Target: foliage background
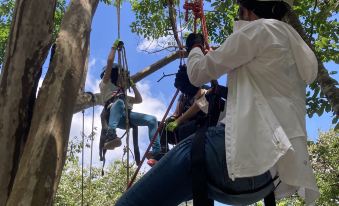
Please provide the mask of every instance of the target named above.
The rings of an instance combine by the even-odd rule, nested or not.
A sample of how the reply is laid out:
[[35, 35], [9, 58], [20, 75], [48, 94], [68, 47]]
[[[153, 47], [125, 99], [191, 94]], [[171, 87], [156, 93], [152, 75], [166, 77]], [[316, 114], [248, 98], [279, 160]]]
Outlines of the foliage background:
[[[338, 46], [338, 35], [339, 29], [338, 18], [339, 2], [335, 0], [297, 0], [294, 9], [299, 16], [304, 28], [316, 49], [317, 54], [324, 63], [333, 63], [338, 65], [339, 61]], [[338, 205], [339, 189], [338, 142], [338, 132], [332, 130], [327, 133], [320, 134], [317, 142], [309, 143], [313, 166], [316, 172], [317, 181], [322, 195], [316, 204], [320, 205]], [[135, 16], [130, 26], [132, 32], [147, 39], [156, 39], [173, 34], [168, 15], [168, 5], [166, 0], [129, 0]], [[89, 202], [93, 205], [112, 205], [124, 190], [125, 180], [125, 169], [119, 161], [107, 167], [106, 175], [101, 178], [101, 168], [93, 168], [93, 175], [91, 179], [91, 186], [89, 186], [89, 170], [85, 168], [84, 175], [86, 180], [84, 189], [85, 197], [85, 202]], [[81, 168], [78, 156], [81, 147], [79, 143], [70, 142], [70, 149], [59, 187], [58, 193], [55, 198], [55, 205], [79, 205], [81, 200]], [[216, 46], [222, 43], [232, 31], [233, 21], [238, 8], [232, 0], [219, 0], [213, 1], [205, 0], [205, 11], [211, 44]], [[0, 5], [0, 70], [3, 64], [7, 39], [9, 34], [14, 5], [14, 0], [1, 0]], [[315, 82], [309, 88], [307, 94], [307, 111], [310, 118], [315, 114], [321, 116], [325, 112], [331, 112], [331, 108], [326, 99], [320, 90], [319, 85]], [[183, 31], [184, 35], [192, 31], [192, 15], [189, 22], [184, 22], [184, 10], [180, 9], [183, 3], [175, 0], [177, 24], [183, 26], [178, 29]], [[54, 40], [57, 36], [62, 18], [67, 6], [66, 0], [58, 0], [55, 15], [55, 25], [53, 34]], [[278, 205], [304, 205], [299, 198], [292, 198], [281, 201]], [[338, 124], [338, 116], [333, 115], [333, 124]], [[332, 76], [336, 76], [337, 70], [329, 71]], [[106, 4], [112, 4], [111, 0], [102, 0]]]

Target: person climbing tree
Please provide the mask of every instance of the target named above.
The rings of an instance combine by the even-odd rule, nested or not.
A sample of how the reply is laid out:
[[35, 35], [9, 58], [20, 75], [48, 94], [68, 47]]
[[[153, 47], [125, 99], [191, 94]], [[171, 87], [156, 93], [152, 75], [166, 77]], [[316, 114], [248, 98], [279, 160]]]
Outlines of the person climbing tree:
[[[104, 110], [101, 116], [103, 129], [101, 135], [99, 148], [100, 152], [100, 156], [102, 156], [102, 149], [113, 149], [121, 145], [121, 140], [117, 136], [116, 131], [117, 127], [122, 129], [126, 128], [126, 123], [125, 118], [126, 118], [124, 98], [126, 98], [127, 105], [129, 112], [129, 121], [135, 126], [148, 126], [149, 132], [149, 139], [153, 138], [158, 126], [156, 117], [146, 114], [139, 113], [131, 111], [133, 104], [138, 104], [142, 102], [142, 97], [135, 84], [130, 79], [129, 85], [126, 85], [121, 77], [125, 71], [119, 68], [119, 64], [113, 63], [116, 49], [119, 45], [120, 41], [116, 40], [108, 56], [107, 65], [101, 75], [102, 80], [99, 85], [103, 100], [105, 103]], [[160, 151], [160, 140], [158, 136], [153, 144], [151, 155], [156, 156]], [[123, 89], [129, 86], [133, 89], [134, 97], [129, 96], [125, 97]], [[108, 123], [104, 124], [106, 120]]]
[[[157, 159], [151, 159], [146, 162], [151, 166], [155, 166], [153, 165], [163, 157], [169, 150], [168, 144], [175, 145], [192, 134], [197, 130], [196, 121], [199, 118], [205, 116], [203, 112], [201, 112], [195, 101], [197, 99], [206, 93], [207, 90], [197, 87], [193, 86], [189, 81], [186, 71], [187, 71], [186, 65], [180, 65], [176, 76], [174, 85], [181, 93], [178, 99], [175, 111], [170, 117], [166, 119], [165, 124], [165, 128], [161, 134], [160, 140], [161, 144], [161, 156]], [[203, 88], [207, 88], [209, 87], [204, 85]]]
[[[305, 104], [306, 94], [306, 86], [316, 79], [318, 67], [316, 57], [312, 51], [292, 27], [281, 20], [293, 2], [292, 0], [239, 0], [239, 21], [235, 22], [233, 32], [217, 50], [208, 52], [205, 56], [205, 47], [204, 40], [198, 35], [193, 33], [188, 36], [186, 43], [188, 55], [187, 74], [192, 84], [198, 87], [227, 73], [228, 77], [228, 90], [226, 112], [225, 118], [215, 127], [210, 127], [206, 133], [203, 143], [205, 148], [205, 166], [207, 173], [207, 189], [208, 197], [223, 203], [245, 205], [252, 204], [274, 193], [273, 197], [278, 199], [289, 196], [297, 192], [305, 201], [306, 205], [313, 204], [318, 197], [319, 193], [310, 163], [307, 148], [305, 121], [306, 108]], [[143, 177], [118, 200], [116, 206], [137, 205], [176, 205], [192, 197], [192, 160], [195, 155], [191, 156], [192, 144], [196, 136], [192, 135], [170, 151]]]

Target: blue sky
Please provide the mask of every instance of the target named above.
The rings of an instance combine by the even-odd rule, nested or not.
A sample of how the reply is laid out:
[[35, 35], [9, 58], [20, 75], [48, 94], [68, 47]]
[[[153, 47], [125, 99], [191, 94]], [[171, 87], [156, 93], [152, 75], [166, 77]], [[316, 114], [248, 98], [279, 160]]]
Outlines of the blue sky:
[[[98, 92], [99, 75], [103, 66], [105, 66], [108, 53], [114, 41], [117, 37], [117, 20], [115, 7], [111, 6], [107, 6], [100, 2], [93, 20], [91, 36], [90, 64], [86, 84], [86, 91]], [[159, 71], [154, 73], [141, 81], [137, 85], [143, 96], [144, 102], [134, 107], [135, 111], [142, 112], [155, 115], [160, 120], [176, 89], [173, 87], [174, 77], [168, 77], [159, 82], [156, 81], [161, 77], [163, 72], [167, 74], [176, 72], [179, 64], [179, 59]], [[169, 52], [163, 52], [155, 54], [148, 54], [139, 50], [150, 45], [150, 42], [143, 39], [132, 33], [129, 25], [135, 18], [128, 3], [124, 3], [121, 9], [121, 40], [124, 41], [127, 54], [128, 63], [131, 74], [135, 73], [149, 65], [164, 57]], [[310, 139], [315, 140], [318, 135], [318, 131], [327, 131], [331, 126], [331, 114], [325, 114], [320, 117], [316, 115], [311, 119], [307, 118], [307, 129]], [[80, 136], [82, 125], [82, 113], [74, 114], [72, 125], [70, 137]], [[146, 128], [142, 128], [139, 135], [141, 150], [145, 150], [149, 142]], [[85, 110], [85, 133], [89, 135], [91, 127], [92, 116], [91, 109]], [[108, 152], [108, 162], [117, 159], [121, 159], [122, 153], [122, 146], [112, 152]], [[98, 131], [100, 131], [100, 120], [99, 118], [101, 107], [97, 106], [95, 109], [95, 120], [94, 124]], [[97, 146], [99, 137], [97, 136], [94, 146], [94, 161], [97, 166], [101, 164], [98, 160]], [[338, 65], [331, 63], [326, 66], [331, 72], [338, 68]], [[89, 164], [89, 150], [86, 150], [85, 157], [86, 164]], [[225, 77], [218, 82], [225, 85]], [[147, 170], [148, 166], [144, 166], [142, 170]], [[166, 37], [163, 41], [169, 40]], [[334, 78], [338, 79], [338, 75]], [[218, 203], [215, 205], [223, 205]]]

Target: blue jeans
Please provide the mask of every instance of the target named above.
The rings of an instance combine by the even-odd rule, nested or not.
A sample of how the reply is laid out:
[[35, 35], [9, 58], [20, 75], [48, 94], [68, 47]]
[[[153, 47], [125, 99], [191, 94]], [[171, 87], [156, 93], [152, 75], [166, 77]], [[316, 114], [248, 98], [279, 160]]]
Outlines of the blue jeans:
[[[125, 193], [122, 196], [118, 201], [116, 206], [175, 206], [185, 201], [192, 199], [191, 160], [191, 146], [193, 135], [184, 140], [168, 153], [148, 172]], [[218, 125], [219, 126], [209, 128], [206, 134], [205, 142], [206, 160], [206, 165], [208, 176], [208, 194], [210, 198], [226, 204], [239, 205], [251, 204], [260, 200], [266, 196], [273, 190], [274, 186], [271, 182], [272, 178], [269, 172], [263, 174], [255, 177], [239, 178], [232, 181], [228, 176], [225, 157], [224, 126]], [[247, 192], [253, 190], [259, 190], [255, 192]]]
[[[118, 128], [125, 129], [126, 127], [126, 118], [124, 101], [121, 99], [117, 99], [112, 105], [110, 109], [109, 124], [108, 123], [109, 128], [114, 129]], [[130, 123], [136, 126], [148, 126], [149, 134], [149, 136], [150, 142], [157, 130], [158, 126], [157, 120], [155, 116], [134, 112], [130, 111]], [[155, 141], [152, 146], [152, 151], [156, 153], [161, 151], [160, 150], [160, 139], [158, 134], [157, 137]]]

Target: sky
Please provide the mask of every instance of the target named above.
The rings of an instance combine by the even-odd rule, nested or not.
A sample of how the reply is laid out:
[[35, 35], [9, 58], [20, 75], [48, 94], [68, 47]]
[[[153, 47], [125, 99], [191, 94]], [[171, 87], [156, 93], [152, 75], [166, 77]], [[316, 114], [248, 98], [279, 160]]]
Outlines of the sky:
[[[106, 5], [100, 3], [95, 14], [92, 25], [89, 66], [85, 88], [86, 91], [99, 92], [99, 76], [106, 63], [107, 56], [113, 43], [117, 37], [117, 20], [115, 7]], [[143, 98], [143, 103], [134, 106], [133, 111], [155, 115], [160, 121], [175, 91], [174, 84], [174, 76], [165, 78], [159, 82], [156, 81], [162, 76], [163, 72], [166, 74], [175, 73], [179, 65], [179, 59], [137, 83], [137, 86], [141, 93]], [[149, 54], [142, 51], [146, 49], [152, 49], [155, 45], [154, 41], [148, 41], [132, 33], [129, 25], [135, 18], [128, 3], [124, 2], [121, 11], [121, 40], [124, 41], [127, 55], [128, 66], [132, 75], [151, 64], [164, 57], [169, 52], [162, 52], [154, 54]], [[319, 131], [326, 131], [333, 126], [331, 123], [331, 114], [325, 114], [319, 117], [316, 114], [312, 119], [306, 118], [308, 135], [311, 140], [316, 140]], [[93, 151], [93, 160], [95, 166], [102, 166], [99, 160], [98, 149], [99, 135], [101, 127], [100, 118], [101, 106], [95, 106], [94, 127], [97, 134], [95, 137]], [[82, 130], [82, 113], [80, 112], [73, 116], [70, 137], [73, 141], [80, 141]], [[142, 155], [149, 143], [148, 136], [148, 130], [144, 127], [139, 127], [139, 144]], [[90, 135], [92, 126], [92, 110], [91, 108], [84, 111], [85, 134]], [[115, 160], [121, 160], [123, 152], [123, 146], [111, 151], [106, 154], [107, 162], [112, 162]], [[90, 160], [90, 151], [87, 147], [85, 151], [85, 164], [88, 168]], [[331, 63], [326, 66], [331, 72], [338, 68], [338, 65]], [[170, 37], [165, 37], [160, 40], [164, 43], [173, 41]], [[142, 171], [147, 171], [149, 168], [145, 162]], [[225, 86], [225, 77], [218, 81]], [[122, 134], [123, 130], [118, 130], [118, 135]], [[223, 205], [220, 202], [215, 205]], [[123, 140], [123, 145], [125, 144], [125, 140]], [[334, 78], [338, 79], [338, 75]]]

